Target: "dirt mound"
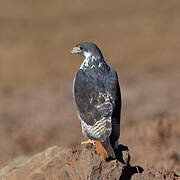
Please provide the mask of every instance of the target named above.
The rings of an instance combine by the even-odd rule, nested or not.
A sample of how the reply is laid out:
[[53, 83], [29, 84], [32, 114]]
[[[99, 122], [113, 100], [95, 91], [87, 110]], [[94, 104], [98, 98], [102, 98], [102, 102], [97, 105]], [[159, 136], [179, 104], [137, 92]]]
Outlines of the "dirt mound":
[[172, 171], [159, 171], [152, 169], [147, 171], [141, 175], [143, 168], [139, 166], [130, 166], [130, 157], [128, 149], [126, 146], [120, 145], [119, 148], [118, 160], [108, 160], [110, 161], [101, 160], [95, 149], [93, 145], [83, 145], [73, 149], [67, 148], [63, 148], [56, 146], [54, 146], [30, 158], [24, 157], [19, 158], [5, 167], [0, 170], [0, 179], [13, 180], [31, 179], [32, 180], [48, 180], [53, 179], [72, 180], [93, 180], [100, 179], [104, 180], [107, 179], [116, 180], [114, 179], [127, 180], [132, 178], [135, 179], [159, 179], [157, 178], [166, 179], [168, 178], [173, 179], [179, 177]]

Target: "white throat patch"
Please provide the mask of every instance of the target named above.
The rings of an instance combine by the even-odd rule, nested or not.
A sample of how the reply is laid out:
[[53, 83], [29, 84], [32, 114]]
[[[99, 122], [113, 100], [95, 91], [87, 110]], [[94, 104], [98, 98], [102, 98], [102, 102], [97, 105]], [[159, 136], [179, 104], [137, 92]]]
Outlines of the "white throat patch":
[[84, 52], [85, 59], [88, 59], [91, 55], [91, 53], [89, 52]]
[[92, 57], [92, 53], [88, 52], [84, 52], [84, 54], [85, 60], [84, 58], [82, 65], [81, 63], [80, 69], [93, 69], [98, 68], [96, 69], [101, 68], [102, 64], [102, 62], [97, 62], [98, 58], [97, 60], [93, 55]]
[[82, 64], [81, 65], [80, 69], [83, 69], [89, 67], [88, 62], [89, 64], [89, 60], [91, 56], [91, 53], [89, 52], [84, 52], [85, 59], [84, 59]]

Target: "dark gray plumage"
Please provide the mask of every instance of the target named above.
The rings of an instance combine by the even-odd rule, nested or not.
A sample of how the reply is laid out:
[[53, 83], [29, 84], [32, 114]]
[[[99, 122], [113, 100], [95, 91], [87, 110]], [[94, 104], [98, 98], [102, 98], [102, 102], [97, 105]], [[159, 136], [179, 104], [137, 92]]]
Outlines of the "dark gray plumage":
[[94, 44], [90, 42], [84, 42], [79, 44], [74, 47], [71, 53], [80, 55], [83, 59], [83, 62], [80, 68], [77, 72], [74, 79], [73, 88], [73, 95], [77, 106], [79, 119], [81, 120], [82, 131], [84, 135], [91, 139], [100, 141], [106, 150], [109, 156], [115, 159], [115, 152], [118, 145], [118, 139], [120, 135], [120, 121], [121, 101], [121, 97], [117, 74], [111, 67], [107, 65], [99, 48]]

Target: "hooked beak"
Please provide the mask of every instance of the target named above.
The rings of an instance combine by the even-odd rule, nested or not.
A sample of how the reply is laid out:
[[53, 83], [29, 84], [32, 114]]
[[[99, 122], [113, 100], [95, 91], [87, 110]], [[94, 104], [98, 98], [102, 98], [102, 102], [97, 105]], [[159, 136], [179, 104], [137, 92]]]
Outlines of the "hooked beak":
[[71, 52], [71, 55], [80, 53], [81, 51], [80, 47], [77, 47], [77, 46], [73, 48]]

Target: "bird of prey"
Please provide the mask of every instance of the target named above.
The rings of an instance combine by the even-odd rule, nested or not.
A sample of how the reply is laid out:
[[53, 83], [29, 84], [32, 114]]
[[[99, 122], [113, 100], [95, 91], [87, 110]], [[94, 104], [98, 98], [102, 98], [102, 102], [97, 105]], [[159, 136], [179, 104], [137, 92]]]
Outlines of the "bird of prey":
[[80, 67], [75, 76], [73, 84], [73, 95], [78, 111], [78, 117], [81, 121], [82, 131], [85, 136], [90, 139], [81, 143], [90, 143], [95, 142], [97, 151], [103, 159], [111, 158], [116, 159], [116, 151], [118, 147], [118, 141], [120, 134], [120, 123], [121, 101], [121, 97], [120, 90], [117, 73], [106, 63], [100, 50], [94, 43], [88, 42], [84, 42], [78, 44], [72, 49], [71, 54], [76, 54], [82, 57], [83, 61]]

